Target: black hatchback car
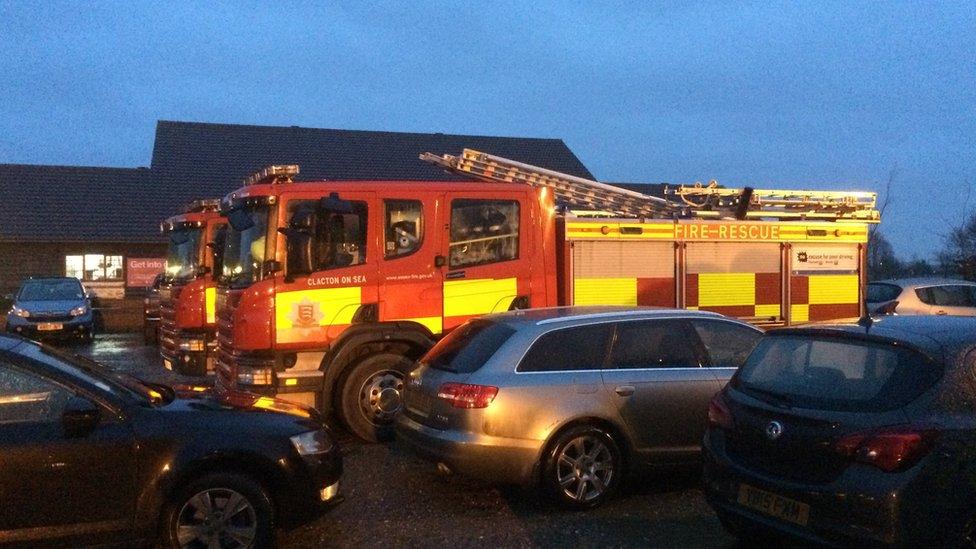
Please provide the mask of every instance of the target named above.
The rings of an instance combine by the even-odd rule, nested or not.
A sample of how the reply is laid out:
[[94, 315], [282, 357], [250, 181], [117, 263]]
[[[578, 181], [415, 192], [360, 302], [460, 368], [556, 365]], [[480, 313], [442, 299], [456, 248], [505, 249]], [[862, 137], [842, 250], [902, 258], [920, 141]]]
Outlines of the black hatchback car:
[[116, 543], [137, 544], [159, 538], [165, 547], [262, 547], [272, 542], [276, 524], [297, 520], [337, 500], [342, 455], [331, 434], [312, 411], [268, 398], [245, 394], [210, 395], [202, 388], [179, 391], [166, 386], [146, 383], [83, 358], [17, 337], [0, 336], [0, 542], [79, 544]]
[[740, 536], [773, 531], [829, 545], [976, 546], [976, 332], [976, 319], [959, 317], [892, 316], [871, 322], [865, 321], [770, 331], [762, 338], [750, 358], [712, 402], [709, 411], [710, 426], [704, 439], [704, 480], [707, 498], [728, 530]]

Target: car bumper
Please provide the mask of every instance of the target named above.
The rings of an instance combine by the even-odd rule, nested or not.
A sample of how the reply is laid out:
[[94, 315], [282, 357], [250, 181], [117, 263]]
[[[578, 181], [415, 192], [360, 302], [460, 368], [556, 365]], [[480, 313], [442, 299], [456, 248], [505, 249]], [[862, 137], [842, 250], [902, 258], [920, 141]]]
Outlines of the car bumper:
[[[719, 515], [746, 524], [824, 545], [847, 546], [854, 544], [912, 545], [917, 544], [928, 545], [940, 534], [931, 517], [931, 505], [940, 506], [923, 487], [925, 483], [914, 469], [900, 473], [885, 473], [866, 465], [853, 464], [835, 480], [826, 484], [809, 485], [775, 477], [740, 464], [725, 451], [724, 434], [712, 429], [706, 434], [703, 447], [703, 484], [707, 501]], [[748, 507], [738, 501], [742, 484], [810, 506], [806, 525], [796, 524]]]
[[293, 525], [309, 520], [324, 511], [341, 502], [340, 479], [343, 469], [341, 449], [336, 444], [330, 451], [312, 455], [293, 457], [287, 471], [286, 479], [277, 500], [280, 510], [280, 517], [285, 524]]
[[447, 466], [452, 472], [502, 484], [528, 484], [533, 483], [541, 449], [542, 442], [529, 440], [494, 437], [456, 430], [438, 430], [419, 423], [404, 414], [397, 416], [395, 430], [398, 442], [424, 459]]
[[93, 334], [93, 314], [89, 312], [83, 315], [68, 320], [44, 321], [29, 320], [15, 315], [7, 315], [6, 331], [32, 339], [76, 337]]

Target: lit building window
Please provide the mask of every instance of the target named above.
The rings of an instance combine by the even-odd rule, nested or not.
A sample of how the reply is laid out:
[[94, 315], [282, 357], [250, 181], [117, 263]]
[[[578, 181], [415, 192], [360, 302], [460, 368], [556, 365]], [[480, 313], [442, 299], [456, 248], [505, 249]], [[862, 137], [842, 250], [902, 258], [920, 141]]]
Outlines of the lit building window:
[[86, 254], [84, 255], [70, 255], [65, 257], [65, 270], [66, 276], [74, 277], [84, 281], [114, 281], [123, 279], [123, 257], [119, 255]]

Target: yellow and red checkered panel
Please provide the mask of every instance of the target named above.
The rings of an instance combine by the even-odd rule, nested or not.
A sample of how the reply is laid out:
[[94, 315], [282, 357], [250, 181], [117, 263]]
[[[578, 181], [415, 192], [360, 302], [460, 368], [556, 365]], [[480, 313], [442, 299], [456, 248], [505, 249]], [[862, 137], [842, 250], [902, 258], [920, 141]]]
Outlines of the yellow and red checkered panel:
[[657, 278], [574, 278], [573, 293], [573, 305], [609, 305], [674, 307], [676, 303], [674, 277], [660, 277]]
[[685, 278], [685, 306], [690, 309], [706, 310], [732, 316], [745, 317], [781, 317], [781, 281], [779, 272], [771, 273], [709, 273], [687, 274]]
[[860, 288], [858, 274], [827, 274], [821, 275], [790, 276], [791, 302], [791, 324], [813, 321], [858, 317], [860, 312]]

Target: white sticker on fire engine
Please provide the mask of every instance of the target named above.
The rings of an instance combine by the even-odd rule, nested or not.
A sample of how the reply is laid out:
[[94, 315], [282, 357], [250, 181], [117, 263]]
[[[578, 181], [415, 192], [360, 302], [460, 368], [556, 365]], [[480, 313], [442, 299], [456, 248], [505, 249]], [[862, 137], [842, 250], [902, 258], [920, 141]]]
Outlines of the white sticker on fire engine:
[[858, 250], [856, 245], [812, 245], [794, 244], [792, 248], [792, 270], [797, 273], [810, 272], [822, 272], [826, 271], [837, 272], [856, 272], [858, 268]]

